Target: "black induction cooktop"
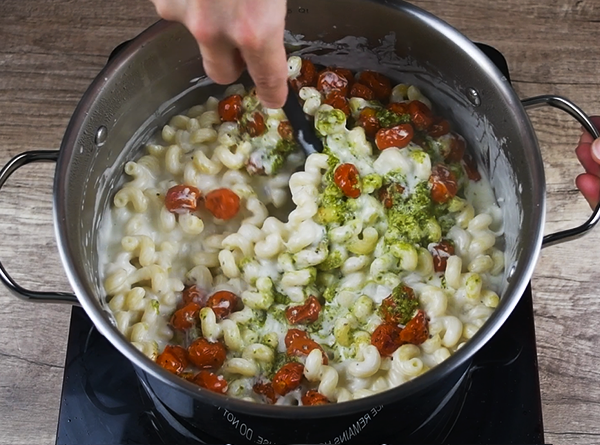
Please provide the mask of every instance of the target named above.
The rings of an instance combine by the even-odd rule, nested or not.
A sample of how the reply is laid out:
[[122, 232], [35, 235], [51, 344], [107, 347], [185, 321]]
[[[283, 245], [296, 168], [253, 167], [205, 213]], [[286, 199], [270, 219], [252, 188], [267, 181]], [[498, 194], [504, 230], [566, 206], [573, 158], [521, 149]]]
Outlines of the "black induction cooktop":
[[[60, 445], [109, 444], [149, 444], [220, 443], [215, 438], [195, 434], [193, 439], [171, 421], [160, 414], [142, 386], [130, 362], [99, 333], [81, 308], [73, 307], [71, 318], [56, 443]], [[543, 444], [544, 440], [531, 289], [529, 286], [515, 309], [500, 330], [475, 356], [468, 374], [467, 389], [458, 402], [452, 405], [452, 412], [444, 416], [444, 428], [426, 443], [469, 444]], [[509, 79], [506, 62], [499, 52], [485, 44], [479, 46]], [[386, 443], [400, 443], [401, 439], [392, 435]]]
[[[73, 307], [72, 314], [56, 443], [60, 445], [115, 444], [220, 443], [207, 436], [192, 442], [170, 426], [155, 410], [152, 402], [142, 388], [130, 362], [99, 333], [81, 308]], [[544, 441], [531, 292], [529, 287], [507, 321], [492, 339], [476, 356], [469, 374], [469, 386], [461, 406], [452, 417], [453, 422], [438, 443], [457, 444], [542, 444]], [[394, 443], [394, 436], [387, 443]]]

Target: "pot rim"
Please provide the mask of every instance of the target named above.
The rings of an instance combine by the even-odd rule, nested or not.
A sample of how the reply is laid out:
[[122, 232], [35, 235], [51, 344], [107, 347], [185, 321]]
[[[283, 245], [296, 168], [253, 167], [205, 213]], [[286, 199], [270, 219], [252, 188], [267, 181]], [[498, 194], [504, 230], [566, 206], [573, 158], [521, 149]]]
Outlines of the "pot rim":
[[[540, 152], [528, 154], [535, 159], [531, 169], [534, 181], [539, 187], [533, 194], [538, 204], [532, 213], [537, 222], [535, 239], [531, 239], [526, 259], [519, 259], [525, 266], [516, 271], [510, 280], [516, 281], [511, 293], [502, 296], [501, 304], [474, 336], [459, 350], [446, 360], [418, 377], [401, 385], [362, 399], [328, 405], [307, 407], [259, 404], [217, 394], [199, 387], [163, 369], [134, 347], [112, 324], [104, 314], [104, 310], [93, 296], [87, 294], [84, 280], [75, 272], [76, 268], [70, 251], [76, 247], [70, 245], [66, 222], [68, 218], [65, 200], [68, 164], [75, 150], [79, 130], [83, 125], [87, 116], [86, 112], [97, 99], [108, 79], [133, 60], [138, 49], [169, 28], [182, 25], [160, 20], [137, 36], [107, 63], [94, 80], [81, 99], [68, 125], [62, 142], [54, 180], [54, 201], [53, 212], [55, 233], [59, 251], [68, 279], [80, 303], [100, 333], [105, 337], [136, 366], [172, 387], [212, 405], [216, 405], [232, 411], [273, 418], [292, 416], [302, 419], [318, 418], [323, 416], [354, 414], [424, 390], [441, 377], [466, 364], [483, 345], [487, 343], [512, 312], [529, 282], [541, 249], [545, 214], [545, 182]], [[529, 143], [537, 144], [531, 124], [520, 101], [505, 77], [477, 46], [449, 24], [429, 13], [404, 1], [368, 0], [408, 13], [461, 48], [479, 67], [483, 69], [514, 110], [522, 116], [524, 135], [530, 138]]]

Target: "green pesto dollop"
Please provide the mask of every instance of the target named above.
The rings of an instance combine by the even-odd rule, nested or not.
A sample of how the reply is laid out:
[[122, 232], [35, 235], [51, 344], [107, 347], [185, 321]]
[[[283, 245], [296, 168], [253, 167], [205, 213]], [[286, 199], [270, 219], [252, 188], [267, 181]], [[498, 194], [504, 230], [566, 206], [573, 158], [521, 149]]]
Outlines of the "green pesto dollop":
[[325, 186], [319, 197], [318, 203], [319, 207], [316, 217], [317, 222], [325, 225], [333, 223], [343, 224], [346, 220], [350, 209], [348, 206], [348, 199], [334, 181], [334, 172], [337, 166], [340, 162], [337, 157], [330, 153], [329, 148], [325, 146], [324, 153], [328, 154], [328, 168], [324, 175], [323, 179]]
[[272, 362], [265, 366], [265, 376], [268, 380], [272, 380], [278, 370], [288, 363], [297, 362], [298, 358], [290, 355], [285, 352], [279, 352], [275, 351], [274, 359]]
[[290, 302], [290, 300], [288, 296], [283, 293], [278, 291], [274, 286], [272, 291], [273, 293], [274, 302], [277, 304], [282, 304], [287, 306]]
[[362, 181], [362, 192], [365, 193], [370, 194], [382, 187], [383, 180], [381, 176], [377, 174], [373, 173], [374, 174], [369, 174], [363, 177], [361, 183]]
[[283, 303], [281, 304], [273, 304], [269, 309], [269, 315], [274, 319], [278, 321], [283, 324], [287, 324], [286, 314], [285, 313], [287, 306], [287, 305]]
[[445, 236], [456, 223], [456, 219], [454, 215], [450, 214], [443, 214], [438, 216], [437, 221], [441, 229], [442, 236]]
[[386, 238], [390, 238], [389, 235], [400, 237], [411, 243], [424, 245], [428, 244], [428, 237], [429, 233], [427, 229], [428, 220], [434, 217], [434, 204], [431, 198], [427, 182], [423, 181], [416, 186], [414, 191], [406, 198], [399, 194], [393, 197], [393, 205], [388, 211], [388, 221], [389, 227], [393, 232], [393, 234], [386, 234]]
[[326, 185], [334, 183], [334, 174], [336, 167], [340, 164], [340, 160], [332, 153], [329, 147], [325, 145], [323, 149], [323, 153], [328, 155], [327, 163], [328, 167], [323, 177], [324, 182]]
[[405, 325], [412, 319], [419, 306], [419, 302], [411, 288], [402, 283], [394, 288], [390, 296], [391, 302], [388, 304], [382, 304], [379, 309], [379, 314], [385, 317], [386, 313], [400, 324]]
[[330, 271], [341, 267], [344, 261], [344, 258], [342, 254], [339, 250], [330, 251], [326, 259], [316, 267], [323, 271]]
[[298, 143], [294, 140], [280, 139], [276, 145], [268, 155], [268, 157], [271, 161], [271, 165], [270, 172], [266, 173], [270, 176], [276, 174], [282, 166], [289, 154], [290, 154], [298, 149]]
[[425, 132], [421, 131], [417, 131], [414, 137], [418, 137], [422, 141], [420, 144], [424, 151], [430, 156], [432, 165], [437, 164], [441, 162], [445, 163], [444, 158], [442, 154], [442, 150], [443, 144], [437, 139], [432, 137]]
[[266, 321], [267, 317], [267, 311], [265, 310], [254, 310], [254, 315], [253, 322], [257, 323], [258, 327], [262, 328], [264, 325]]
[[341, 110], [333, 108], [320, 108], [315, 115], [315, 119], [314, 122], [316, 130], [323, 136], [342, 132], [346, 127], [346, 114]]
[[411, 151], [409, 156], [417, 163], [422, 164], [427, 160], [428, 156], [423, 150], [413, 150], [415, 151]]
[[376, 116], [381, 126], [385, 128], [390, 128], [396, 126], [400, 124], [410, 123], [410, 114], [398, 114], [392, 111], [385, 109], [380, 109], [376, 111]]
[[327, 302], [331, 302], [335, 298], [337, 287], [337, 285], [330, 285], [325, 289], [323, 293], [323, 297]]
[[295, 140], [280, 139], [274, 147], [266, 147], [253, 151], [245, 168], [251, 176], [256, 174], [270, 176], [276, 175], [285, 162], [289, 154], [297, 150], [299, 146]]

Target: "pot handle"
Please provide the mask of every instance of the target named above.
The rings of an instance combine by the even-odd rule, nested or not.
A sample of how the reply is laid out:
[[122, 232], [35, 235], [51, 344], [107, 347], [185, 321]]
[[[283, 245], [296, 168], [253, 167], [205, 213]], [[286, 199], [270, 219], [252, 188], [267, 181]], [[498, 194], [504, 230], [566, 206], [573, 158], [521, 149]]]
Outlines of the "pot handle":
[[[9, 275], [2, 263], [0, 261], [0, 281], [16, 296], [27, 301], [40, 302], [78, 304], [77, 297], [73, 294], [61, 292], [48, 292], [32, 291], [24, 288], [15, 282], [13, 278]], [[21, 153], [15, 156], [4, 166], [0, 172], [0, 189], [11, 175], [19, 168], [29, 163], [36, 162], [56, 162], [59, 154], [59, 150], [38, 150]]]
[[[583, 127], [588, 132], [596, 139], [600, 137], [600, 132], [594, 125], [588, 116], [576, 105], [564, 97], [552, 95], [543, 95], [522, 100], [522, 105], [526, 108], [537, 108], [543, 106], [550, 106], [564, 111], [576, 119]], [[543, 236], [542, 247], [546, 247], [581, 237], [594, 227], [600, 219], [600, 202], [595, 208], [587, 221], [577, 227], [550, 234]]]

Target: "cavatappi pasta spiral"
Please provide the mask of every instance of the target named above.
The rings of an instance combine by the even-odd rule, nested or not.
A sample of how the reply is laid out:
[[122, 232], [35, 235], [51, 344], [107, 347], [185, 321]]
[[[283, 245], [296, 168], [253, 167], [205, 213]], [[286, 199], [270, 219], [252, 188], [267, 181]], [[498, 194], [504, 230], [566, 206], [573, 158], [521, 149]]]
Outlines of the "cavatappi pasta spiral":
[[[432, 104], [414, 85], [392, 85], [386, 77], [371, 71], [354, 73], [342, 68], [316, 68], [308, 59], [289, 58], [290, 85], [300, 94], [305, 112], [311, 116], [326, 150], [304, 158], [282, 109], [265, 109], [252, 92], [241, 85], [230, 86], [221, 99], [212, 98], [173, 118], [139, 158], [124, 165], [128, 179], [115, 195], [103, 218], [102, 258], [107, 259], [101, 270], [108, 305], [121, 332], [139, 349], [166, 369], [205, 388], [250, 401], [281, 404], [311, 404], [334, 403], [365, 397], [404, 383], [446, 360], [483, 325], [499, 302], [497, 291], [504, 267], [504, 255], [499, 246], [502, 223], [489, 183], [479, 174], [462, 137], [452, 130], [450, 123], [433, 112]], [[290, 202], [294, 205], [285, 221], [273, 216]]]

